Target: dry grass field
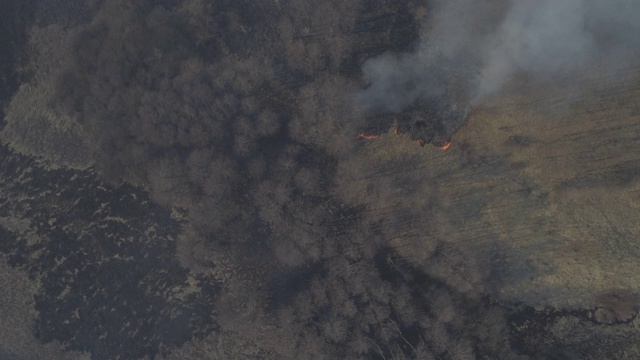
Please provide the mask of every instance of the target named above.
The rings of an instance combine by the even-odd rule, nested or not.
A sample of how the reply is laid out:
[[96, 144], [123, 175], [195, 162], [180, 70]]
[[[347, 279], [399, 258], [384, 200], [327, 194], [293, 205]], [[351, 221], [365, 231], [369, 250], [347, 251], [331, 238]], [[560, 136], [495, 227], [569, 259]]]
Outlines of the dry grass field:
[[[360, 192], [348, 191], [348, 196], [368, 204], [397, 234], [390, 243], [411, 262], [427, 267], [433, 265], [421, 263], [431, 255], [425, 252], [424, 243], [436, 243], [430, 237], [439, 238], [458, 258], [452, 260], [460, 263], [460, 280], [454, 285], [462, 290], [471, 290], [474, 283], [483, 283], [481, 291], [489, 291], [500, 300], [521, 302], [539, 307], [550, 306], [558, 308], [589, 308], [602, 305], [599, 299], [606, 295], [636, 293], [640, 285], [640, 274], [638, 270], [640, 201], [638, 177], [640, 169], [640, 79], [637, 72], [623, 79], [595, 73], [578, 84], [536, 85], [524, 79], [514, 80], [504, 94], [474, 109], [466, 125], [453, 136], [453, 144], [446, 152], [434, 147], [421, 148], [410, 142], [408, 138], [391, 133], [365, 143], [351, 162], [344, 164], [346, 182], [357, 182]], [[424, 218], [417, 228], [400, 224], [394, 217]]]

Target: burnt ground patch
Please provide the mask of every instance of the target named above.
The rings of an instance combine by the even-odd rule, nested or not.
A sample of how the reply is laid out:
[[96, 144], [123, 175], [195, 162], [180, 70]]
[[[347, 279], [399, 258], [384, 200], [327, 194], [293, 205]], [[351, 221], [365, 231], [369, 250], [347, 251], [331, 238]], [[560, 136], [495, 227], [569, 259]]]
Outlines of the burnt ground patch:
[[6, 197], [0, 206], [0, 216], [28, 220], [30, 227], [26, 232], [3, 229], [1, 252], [9, 257], [11, 265], [27, 270], [32, 277], [40, 279], [41, 287], [35, 298], [35, 307], [39, 314], [36, 327], [38, 337], [43, 341], [59, 340], [70, 349], [90, 352], [94, 359], [154, 357], [170, 346], [182, 344], [195, 336], [204, 336], [217, 327], [211, 305], [217, 293], [218, 286], [213, 280], [202, 275], [194, 277], [201, 291], [189, 291], [187, 281], [191, 274], [176, 262], [174, 241], [181, 225], [171, 218], [169, 211], [149, 201], [144, 192], [129, 186], [108, 187], [90, 173], [65, 170], [48, 171], [37, 167], [33, 161], [10, 152], [3, 146], [0, 186]]

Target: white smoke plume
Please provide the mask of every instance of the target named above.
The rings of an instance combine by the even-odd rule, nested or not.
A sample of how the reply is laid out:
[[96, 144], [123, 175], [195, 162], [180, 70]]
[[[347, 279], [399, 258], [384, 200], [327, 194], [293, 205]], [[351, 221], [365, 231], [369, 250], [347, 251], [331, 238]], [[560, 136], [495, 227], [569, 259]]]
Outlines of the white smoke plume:
[[363, 75], [370, 85], [357, 96], [366, 108], [391, 112], [397, 112], [412, 106], [418, 101], [447, 98], [454, 106], [475, 105], [499, 93], [513, 75], [522, 73], [540, 81], [552, 81], [558, 76], [571, 76], [596, 60], [613, 73], [623, 68], [640, 49], [640, 0], [440, 0], [430, 6], [431, 11], [421, 39], [414, 52], [403, 54], [386, 54], [367, 60], [363, 65]]

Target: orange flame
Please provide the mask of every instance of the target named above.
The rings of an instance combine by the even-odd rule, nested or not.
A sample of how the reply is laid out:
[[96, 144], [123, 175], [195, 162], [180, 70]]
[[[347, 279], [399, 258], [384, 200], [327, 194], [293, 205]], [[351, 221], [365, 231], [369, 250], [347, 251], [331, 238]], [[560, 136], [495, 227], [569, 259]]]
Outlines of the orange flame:
[[452, 144], [451, 141], [447, 140], [445, 144], [440, 147], [440, 149], [445, 150], [447, 150], [451, 145]]
[[363, 133], [359, 133], [356, 138], [357, 139], [361, 139], [359, 138], [370, 140], [375, 139], [379, 137], [379, 135], [370, 135]]

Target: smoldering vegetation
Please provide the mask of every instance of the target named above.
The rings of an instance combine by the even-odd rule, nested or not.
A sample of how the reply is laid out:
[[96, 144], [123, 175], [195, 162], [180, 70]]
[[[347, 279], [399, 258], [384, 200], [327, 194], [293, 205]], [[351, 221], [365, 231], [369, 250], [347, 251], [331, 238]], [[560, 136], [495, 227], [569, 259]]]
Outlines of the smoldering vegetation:
[[537, 3], [521, 0], [496, 0], [476, 1], [461, 0], [457, 1], [434, 1], [430, 17], [430, 26], [426, 26], [414, 51], [397, 54], [389, 53], [367, 60], [362, 69], [372, 86], [360, 94], [361, 100], [366, 107], [398, 112], [414, 105], [414, 101], [448, 94], [450, 104], [468, 104], [475, 105], [500, 92], [506, 82], [520, 73], [526, 73], [537, 81], [557, 82], [557, 76], [577, 78], [589, 68], [584, 65], [598, 63], [609, 70], [612, 75], [626, 69], [625, 63], [635, 58], [640, 42], [634, 34], [638, 31], [637, 17], [640, 13], [640, 5], [630, 0], [617, 0], [606, 4], [585, 0], [544, 1]]
[[[427, 23], [422, 30], [420, 38], [410, 51], [385, 53], [364, 62], [362, 69], [366, 87], [357, 97], [361, 106], [374, 117], [379, 117], [379, 112], [395, 114], [406, 112], [414, 113], [432, 128], [421, 137], [414, 131], [410, 132], [413, 139], [428, 142], [434, 135], [436, 145], [442, 144], [438, 137], [448, 138], [461, 126], [471, 109], [499, 95], [506, 84], [518, 76], [526, 76], [532, 81], [549, 84], [557, 83], [559, 78], [568, 83], [574, 83], [597, 64], [608, 72], [610, 79], [621, 79], [630, 74], [628, 63], [636, 63], [640, 43], [635, 35], [638, 31], [637, 17], [640, 13], [640, 5], [631, 0], [618, 0], [604, 4], [587, 0], [570, 0], [534, 2], [523, 0], [432, 1]], [[416, 127], [420, 123], [400, 118], [395, 120], [407, 127]], [[387, 121], [387, 129], [394, 121]]]
[[[183, 227], [175, 240], [175, 257], [201, 282], [211, 281], [205, 304], [194, 304], [198, 311], [211, 311], [197, 330], [162, 337], [162, 342], [140, 350], [140, 356], [173, 359], [239, 358], [526, 359], [547, 356], [567, 334], [539, 323], [544, 353], [530, 344], [517, 346], [510, 316], [531, 310], [497, 302], [493, 296], [503, 283], [527, 279], [535, 269], [513, 254], [516, 250], [474, 246], [461, 250], [449, 236], [490, 239], [521, 230], [508, 228], [499, 234], [479, 213], [506, 210], [490, 207], [480, 182], [493, 179], [510, 165], [503, 160], [462, 149], [465, 161], [443, 173], [425, 166], [417, 153], [376, 166], [379, 159], [367, 159], [366, 146], [354, 139], [361, 129], [385, 132], [392, 126], [425, 143], [444, 144], [466, 120], [486, 63], [469, 32], [479, 26], [482, 36], [498, 31], [493, 20], [508, 18], [509, 10], [499, 1], [487, 1], [478, 13], [470, 11], [471, 1], [429, 4], [416, 1], [204, 1], [144, 1], [106, 0], [86, 3], [89, 19], [69, 23], [66, 35], [74, 45], [56, 73], [50, 111], [71, 119], [83, 132], [97, 175], [114, 187], [122, 183], [146, 190], [151, 200], [173, 213]], [[68, 348], [101, 356], [101, 339], [65, 339]], [[513, 186], [500, 194], [516, 197], [530, 186], [515, 178]], [[535, 217], [534, 210], [509, 208], [514, 216]], [[67, 325], [62, 320], [46, 326], [50, 334]], [[437, 197], [443, 193], [455, 195], [456, 202]], [[164, 324], [170, 315], [153, 313]], [[515, 146], [526, 146], [526, 139], [514, 139]], [[80, 327], [59, 332], [78, 334]], [[74, 289], [79, 299], [85, 289]]]

